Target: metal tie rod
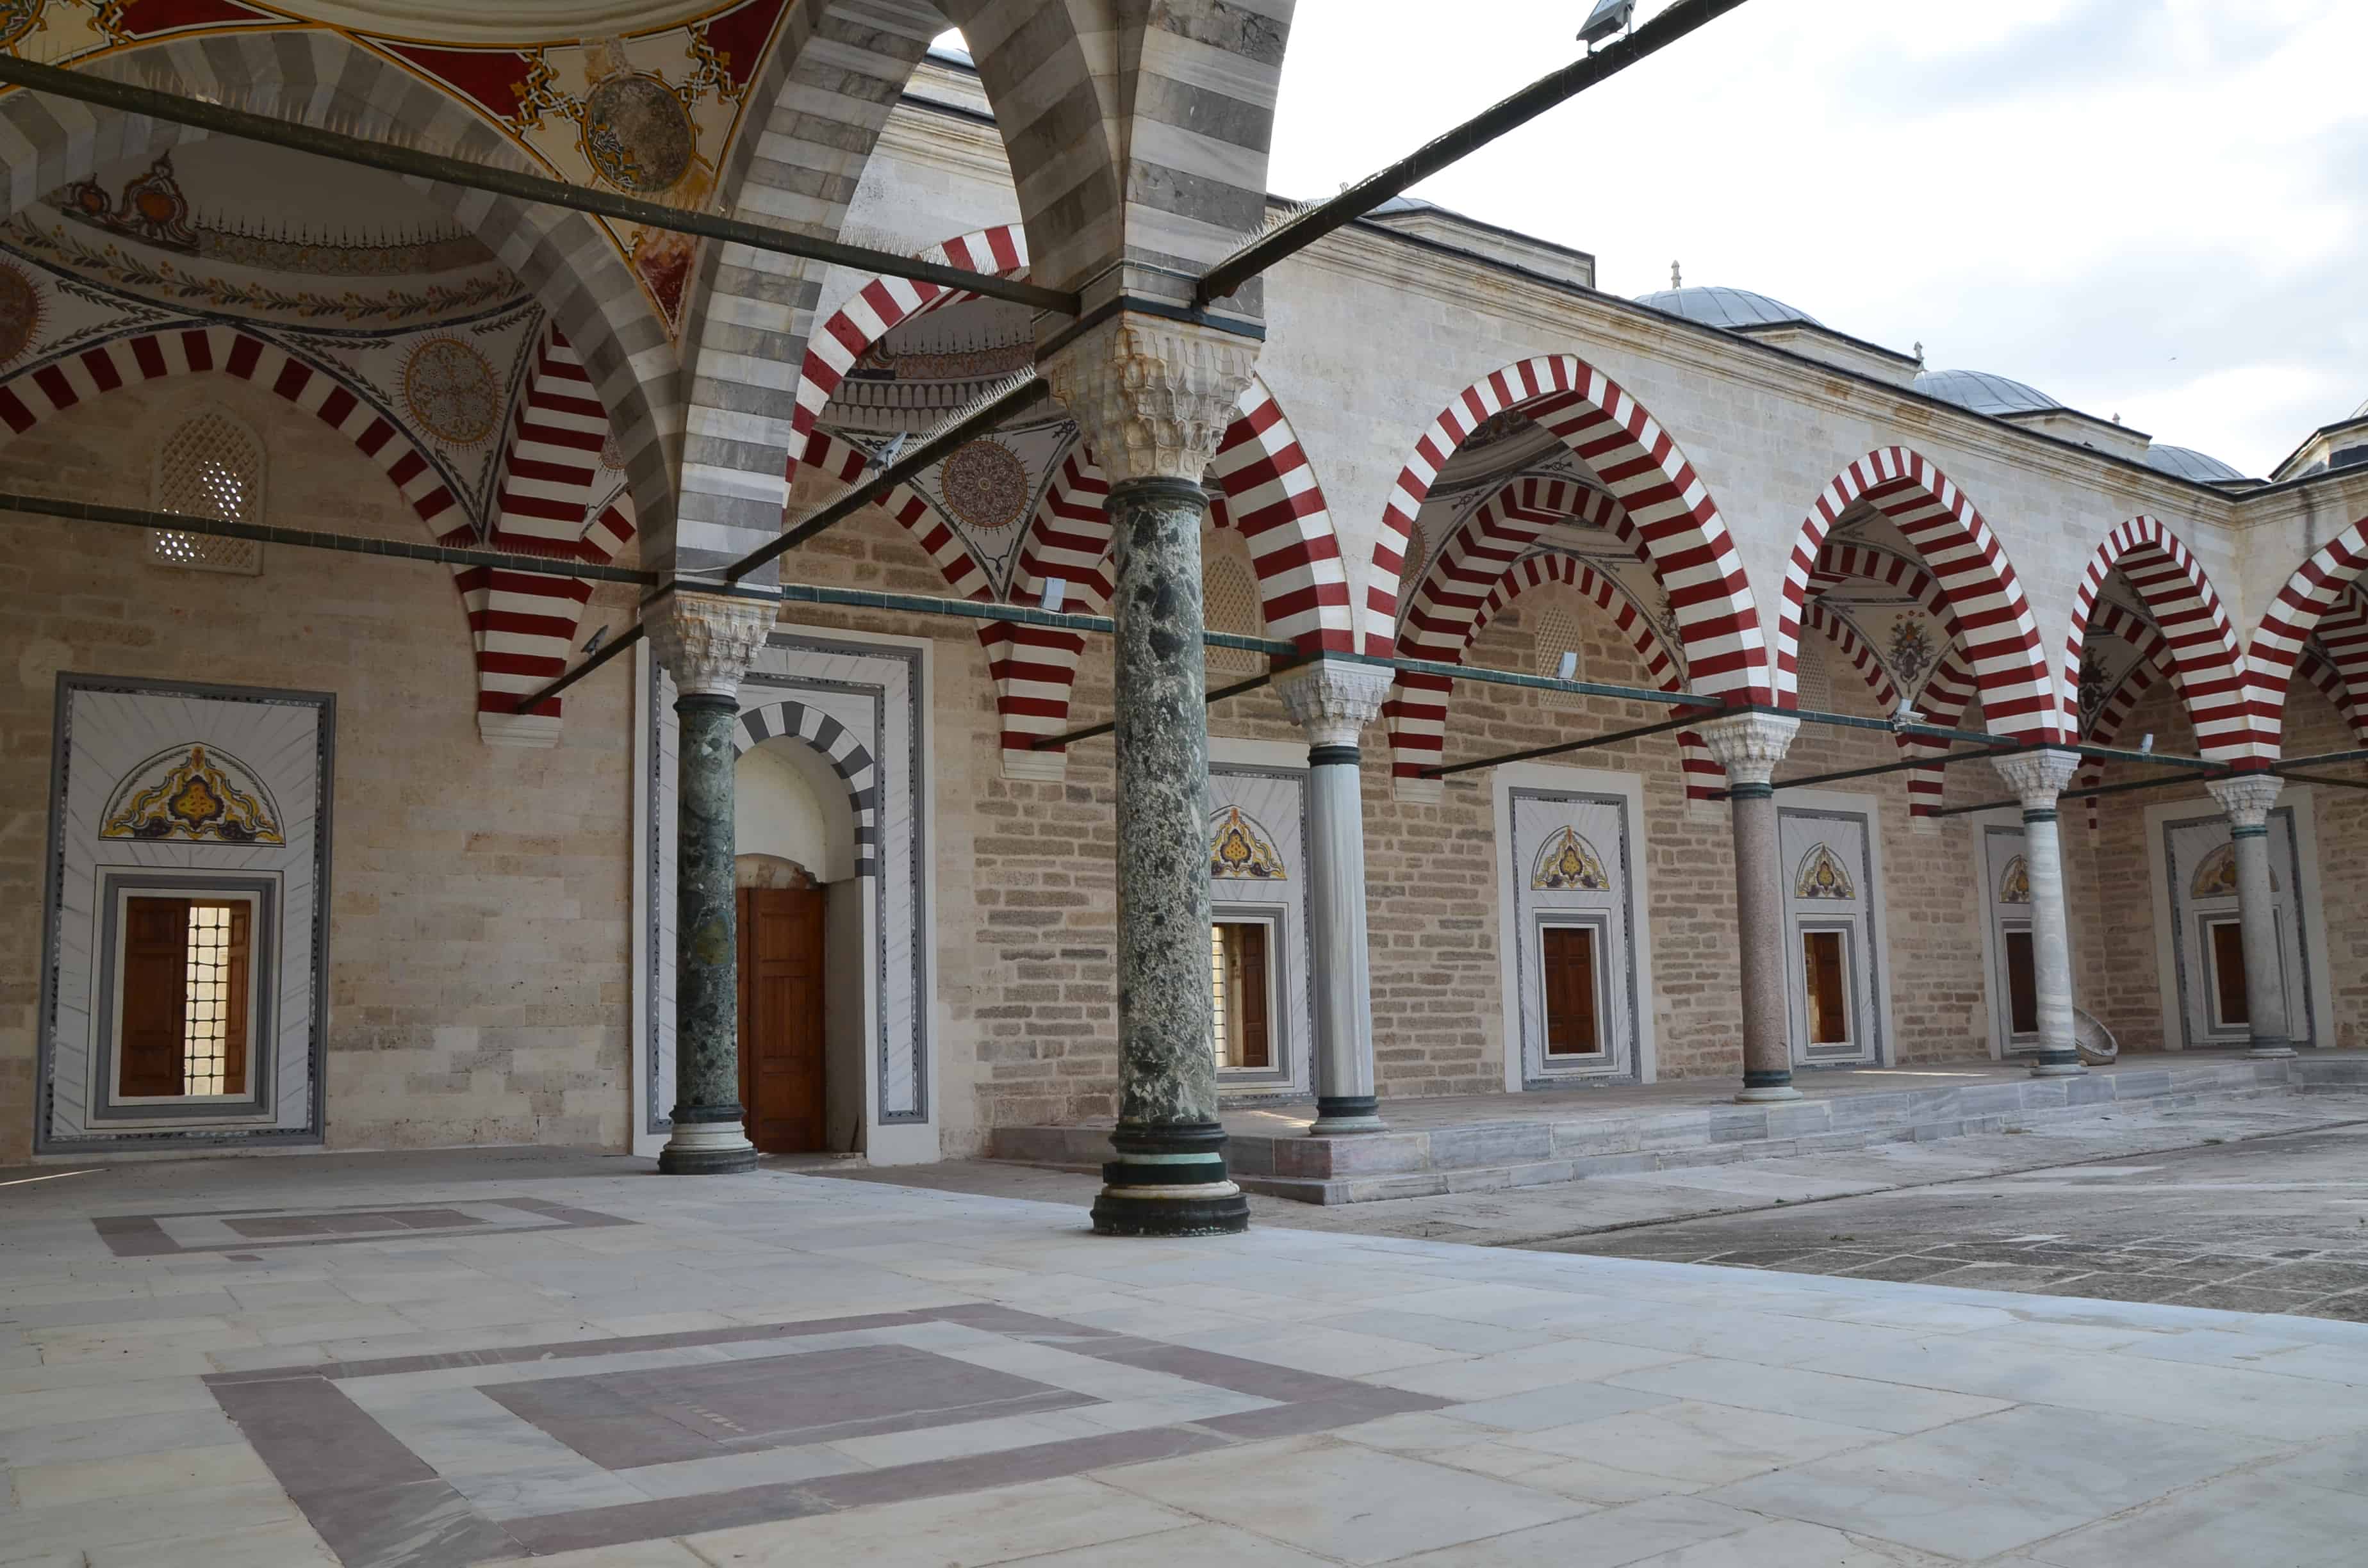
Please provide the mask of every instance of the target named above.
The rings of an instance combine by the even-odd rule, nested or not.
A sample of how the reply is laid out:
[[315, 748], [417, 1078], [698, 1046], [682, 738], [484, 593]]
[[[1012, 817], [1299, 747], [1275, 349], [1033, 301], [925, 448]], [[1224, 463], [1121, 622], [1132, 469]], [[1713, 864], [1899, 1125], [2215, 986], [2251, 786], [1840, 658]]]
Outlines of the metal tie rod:
[[649, 585], [659, 581], [655, 573], [598, 563], [473, 548], [352, 536], [314, 530], [244, 524], [199, 517], [18, 494], [0, 493], [0, 511], [228, 539], [524, 574]]
[[586, 659], [583, 663], [533, 693], [520, 699], [512, 710], [519, 715], [531, 712], [633, 646], [646, 636], [646, 625], [638, 621], [625, 632]]
[[1626, 36], [1551, 74], [1388, 166], [1258, 236], [1211, 268], [1195, 287], [1194, 305], [1201, 310], [1236, 291], [1247, 281], [1439, 171], [1743, 5], [1747, 0], [1679, 0]]
[[1076, 294], [711, 213], [441, 154], [388, 141], [363, 138], [0, 53], [0, 83], [240, 139], [266, 142], [383, 171], [581, 211], [642, 226], [685, 233], [877, 274], [896, 276], [1017, 302], [1039, 310], [1076, 317], [1082, 308]]
[[[1267, 687], [1277, 676], [1303, 661], [1279, 661], [1263, 674], [1206, 692], [1203, 701], [1208, 706]], [[1114, 732], [1117, 721], [1112, 720], [1057, 735], [1033, 738], [1030, 743], [1030, 750], [1063, 749], [1070, 744]]]

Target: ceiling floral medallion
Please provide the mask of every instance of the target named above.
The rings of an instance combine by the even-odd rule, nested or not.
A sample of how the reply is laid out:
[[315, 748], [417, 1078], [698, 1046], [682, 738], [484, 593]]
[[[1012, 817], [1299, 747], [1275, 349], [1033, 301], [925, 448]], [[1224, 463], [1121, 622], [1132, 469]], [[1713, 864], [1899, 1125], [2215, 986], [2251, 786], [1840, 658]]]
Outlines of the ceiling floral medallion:
[[1530, 885], [1533, 892], [1610, 892], [1611, 883], [1596, 848], [1574, 829], [1565, 825], [1550, 838], [1534, 863]]
[[1268, 835], [1237, 807], [1228, 807], [1215, 814], [1209, 873], [1213, 880], [1288, 881], [1286, 870]]
[[39, 340], [46, 314], [45, 297], [40, 286], [24, 268], [0, 261], [0, 369], [15, 364]]
[[0, 47], [13, 46], [41, 24], [45, 0], [0, 0]]
[[407, 412], [421, 427], [451, 447], [473, 447], [490, 438], [498, 425], [503, 403], [502, 385], [491, 364], [477, 350], [456, 337], [438, 336], [426, 339], [414, 349], [404, 366], [401, 391]]
[[108, 802], [99, 836], [108, 840], [284, 846], [280, 812], [268, 791], [242, 762], [199, 743], [170, 747], [142, 763], [120, 783]]
[[658, 76], [636, 73], [620, 73], [598, 83], [585, 97], [581, 121], [583, 153], [603, 177], [621, 190], [644, 195], [661, 194], [675, 187], [689, 171], [697, 150], [697, 130], [681, 97]]
[[940, 487], [945, 502], [964, 523], [981, 531], [996, 531], [1015, 526], [1021, 519], [1032, 493], [1032, 482], [1026, 462], [1008, 447], [992, 438], [980, 438], [964, 445], [947, 460], [940, 475]]

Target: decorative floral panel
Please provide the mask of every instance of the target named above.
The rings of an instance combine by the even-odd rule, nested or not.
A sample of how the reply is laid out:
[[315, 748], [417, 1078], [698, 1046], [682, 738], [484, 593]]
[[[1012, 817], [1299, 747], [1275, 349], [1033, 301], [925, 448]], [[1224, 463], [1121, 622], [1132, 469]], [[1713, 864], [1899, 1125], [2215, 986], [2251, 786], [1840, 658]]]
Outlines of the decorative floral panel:
[[1269, 835], [1237, 807], [1229, 807], [1215, 814], [1210, 858], [1210, 873], [1212, 879], [1279, 881], [1289, 879]]
[[1609, 892], [1611, 884], [1600, 856], [1591, 843], [1567, 825], [1549, 838], [1533, 865], [1530, 886], [1532, 891], [1561, 892]]
[[145, 760], [120, 781], [108, 799], [99, 836], [106, 840], [284, 846], [280, 811], [268, 789], [238, 759], [199, 744], [177, 744]]
[[2003, 904], [2028, 904], [2032, 901], [2027, 859], [2019, 854], [2009, 862], [2001, 878], [1998, 902]]
[[1799, 865], [1795, 881], [1795, 897], [1805, 900], [1856, 901], [1856, 890], [1841, 863], [1827, 845], [1819, 842], [1805, 855]]

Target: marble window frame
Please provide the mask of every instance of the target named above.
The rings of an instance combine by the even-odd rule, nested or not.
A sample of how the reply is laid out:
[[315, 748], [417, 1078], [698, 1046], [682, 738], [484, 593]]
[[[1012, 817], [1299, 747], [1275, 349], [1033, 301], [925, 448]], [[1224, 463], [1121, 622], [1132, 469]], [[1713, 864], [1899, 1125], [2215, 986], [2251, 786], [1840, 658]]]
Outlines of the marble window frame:
[[[274, 1115], [269, 1087], [277, 1082], [277, 985], [281, 877], [278, 872], [209, 873], [195, 868], [189, 873], [103, 865], [97, 869], [100, 923], [93, 963], [94, 1026], [86, 1117], [91, 1120], [138, 1123], [173, 1119], [247, 1122]], [[117, 1016], [122, 983], [119, 916], [130, 896], [252, 897], [256, 906], [251, 949], [250, 1006], [246, 1093], [238, 1095], [120, 1099], [117, 1066], [120, 1044]]]
[[[47, 834], [43, 864], [42, 953], [36, 1027], [33, 1153], [38, 1155], [191, 1149], [319, 1145], [324, 1139], [335, 820], [336, 697], [334, 692], [167, 680], [64, 671], [56, 676]], [[174, 699], [303, 708], [313, 710], [312, 846], [308, 955], [310, 1006], [303, 1044], [307, 1079], [302, 1125], [280, 1125], [287, 1099], [279, 1084], [272, 1084], [268, 1125], [225, 1123], [220, 1116], [198, 1125], [129, 1127], [95, 1135], [55, 1135], [57, 1049], [67, 852], [65, 815], [73, 768], [74, 699], [83, 694]], [[208, 873], [200, 864], [185, 867], [120, 867], [117, 869], [167, 874], [185, 883], [227, 874], [257, 874], [245, 868]], [[288, 1065], [275, 1040], [268, 1051], [275, 1078]], [[285, 899], [274, 922], [284, 949], [291, 937], [277, 922], [285, 918]], [[84, 1112], [85, 1123], [113, 1119]], [[288, 978], [274, 963], [278, 984]]]

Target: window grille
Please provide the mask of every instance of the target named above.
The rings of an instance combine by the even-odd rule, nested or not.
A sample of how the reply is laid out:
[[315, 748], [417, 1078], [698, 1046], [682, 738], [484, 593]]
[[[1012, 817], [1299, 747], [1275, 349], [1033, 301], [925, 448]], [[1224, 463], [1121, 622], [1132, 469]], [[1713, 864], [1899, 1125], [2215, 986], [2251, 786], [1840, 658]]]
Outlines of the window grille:
[[[211, 409], [183, 423], [161, 446], [154, 471], [152, 505], [156, 511], [254, 525], [263, 518], [264, 452], [254, 433], [230, 415]], [[150, 532], [150, 558], [158, 563], [193, 570], [260, 575], [263, 546], [258, 542], [155, 528]]]
[[[1255, 574], [1238, 536], [1214, 530], [1203, 538], [1203, 624], [1211, 631], [1247, 636], [1265, 636], [1265, 626]], [[1257, 674], [1266, 669], [1265, 656], [1252, 652], [1213, 648], [1208, 651], [1207, 666], [1212, 675], [1222, 672], [1230, 676]]]
[[1823, 634], [1804, 628], [1796, 649], [1797, 706], [1804, 710], [1835, 711], [1833, 687], [1826, 642]]
[[184, 1093], [192, 1096], [222, 1094], [230, 1027], [231, 908], [225, 904], [192, 903], [188, 915], [187, 973], [184, 1010]]
[[[1533, 642], [1537, 676], [1558, 678], [1563, 654], [1575, 652], [1580, 655], [1572, 679], [1589, 679], [1583, 629], [1567, 601], [1567, 593], [1557, 591], [1549, 597], [1543, 593], [1543, 606], [1534, 616]], [[1577, 694], [1552, 691], [1538, 692], [1542, 706], [1551, 710], [1572, 710], [1583, 709], [1587, 699]]]

